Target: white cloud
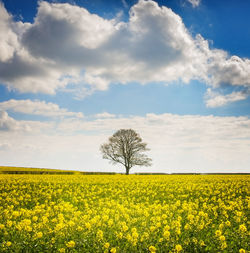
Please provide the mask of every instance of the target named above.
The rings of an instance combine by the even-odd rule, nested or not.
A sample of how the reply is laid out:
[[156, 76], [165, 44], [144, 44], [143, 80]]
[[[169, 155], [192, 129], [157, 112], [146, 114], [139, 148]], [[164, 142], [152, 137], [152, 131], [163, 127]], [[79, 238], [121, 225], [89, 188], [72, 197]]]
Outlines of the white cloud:
[[[58, 89], [67, 90], [68, 84], [76, 88], [77, 97], [83, 97], [97, 90], [106, 90], [111, 83], [121, 83], [125, 84], [134, 81], [144, 84], [150, 82], [161, 82], [166, 83], [180, 80], [186, 84], [193, 79], [198, 79], [215, 88], [225, 84], [233, 86], [250, 87], [250, 60], [232, 56], [223, 50], [211, 49], [207, 41], [200, 35], [192, 37], [180, 17], [167, 7], [159, 7], [156, 2], [141, 0], [130, 9], [128, 22], [121, 22], [116, 18], [108, 20], [75, 5], [43, 2], [39, 3], [38, 11], [34, 23], [29, 24], [20, 22], [14, 22], [1, 4], [0, 7], [1, 14], [0, 18], [1, 30], [8, 35], [0, 37], [0, 45], [4, 50], [0, 50], [0, 81], [11, 89], [16, 89], [22, 92], [40, 92], [54, 94]], [[192, 0], [193, 5], [197, 6], [199, 1]]]
[[11, 146], [7, 143], [1, 143], [0, 146], [0, 150], [8, 150], [10, 147]]
[[11, 100], [0, 102], [0, 110], [2, 110], [16, 112], [27, 114], [35, 115], [39, 115], [49, 117], [71, 117], [82, 118], [83, 114], [80, 112], [70, 112], [66, 109], [60, 108], [57, 104], [51, 103], [52, 102], [47, 103], [44, 101], [35, 100], [33, 101], [28, 99], [26, 100], [19, 100], [11, 99]]
[[18, 44], [17, 39], [17, 35], [12, 31], [11, 24], [11, 17], [9, 16], [2, 3], [0, 2], [0, 49], [0, 61], [5, 62], [11, 59], [12, 58], [16, 48]]
[[0, 130], [3, 131], [7, 131], [16, 130], [20, 128], [19, 123], [12, 118], [8, 116], [7, 112], [3, 111], [0, 111]]
[[242, 59], [236, 56], [228, 57], [219, 56], [221, 57], [216, 56], [210, 65], [209, 72], [212, 76], [211, 81], [215, 86], [219, 86], [221, 84], [230, 84], [236, 86], [250, 86], [250, 59]]
[[103, 112], [103, 113], [96, 114], [95, 117], [98, 118], [114, 118], [117, 116], [115, 114], [111, 114], [107, 112]]
[[[249, 117], [223, 117], [191, 115], [184, 116], [171, 114], [149, 114], [144, 117], [133, 116], [129, 117], [100, 118], [91, 120], [85, 119], [65, 119], [59, 124], [53, 124], [53, 122], [48, 122], [46, 127], [41, 128], [41, 122], [34, 122], [33, 126], [31, 122], [17, 121], [15, 122], [22, 125], [26, 124], [30, 126], [31, 131], [0, 131], [0, 135], [1, 143], [9, 143], [8, 148], [0, 149], [0, 154], [2, 158], [1, 164], [61, 168], [82, 169], [96, 171], [123, 171], [122, 166], [114, 167], [106, 161], [102, 160], [99, 150], [100, 145], [104, 142], [116, 131], [121, 128], [133, 128], [138, 132], [151, 150], [148, 154], [153, 158], [153, 167], [149, 168], [134, 168], [132, 172], [139, 171], [168, 172], [249, 172], [250, 122]], [[42, 131], [37, 131], [39, 124]], [[6, 115], [0, 118], [5, 118], [6, 122]]]
[[192, 6], [194, 8], [199, 6], [201, 2], [201, 0], [187, 0]]
[[[15, 118], [10, 117], [6, 111], [0, 111], [0, 131], [2, 131], [12, 135], [14, 133], [27, 134], [31, 134], [31, 135], [39, 133], [45, 129], [51, 129], [53, 124], [47, 123], [49, 122], [29, 121], [20, 121], [13, 119]], [[9, 138], [14, 140], [13, 136]], [[2, 144], [5, 141], [1, 140]], [[6, 141], [8, 144], [7, 140]]]
[[209, 88], [205, 96], [206, 98], [206, 106], [209, 107], [213, 108], [223, 106], [230, 103], [246, 99], [248, 95], [248, 93], [244, 91], [234, 92], [230, 93], [232, 94], [223, 95], [219, 93], [214, 91], [210, 88]]

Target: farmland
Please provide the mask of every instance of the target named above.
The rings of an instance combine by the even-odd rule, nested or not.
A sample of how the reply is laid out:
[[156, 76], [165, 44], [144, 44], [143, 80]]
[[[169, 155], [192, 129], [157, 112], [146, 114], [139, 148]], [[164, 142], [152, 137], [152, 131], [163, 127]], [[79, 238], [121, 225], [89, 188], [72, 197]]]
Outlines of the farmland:
[[238, 252], [243, 253], [250, 250], [248, 245], [249, 229], [249, 189], [250, 175], [244, 175], [93, 175], [22, 175], [0, 174], [0, 251], [7, 252], [137, 252]]

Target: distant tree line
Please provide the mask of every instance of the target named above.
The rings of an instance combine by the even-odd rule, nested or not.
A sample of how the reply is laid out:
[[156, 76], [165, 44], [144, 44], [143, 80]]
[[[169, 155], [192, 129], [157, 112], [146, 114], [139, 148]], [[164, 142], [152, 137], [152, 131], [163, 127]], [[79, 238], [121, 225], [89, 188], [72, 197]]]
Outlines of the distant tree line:
[[62, 175], [72, 175], [76, 174], [89, 175], [113, 175], [118, 173], [112, 172], [84, 172], [78, 171], [80, 172], [70, 171], [37, 171], [0, 171], [0, 174], [45, 174]]

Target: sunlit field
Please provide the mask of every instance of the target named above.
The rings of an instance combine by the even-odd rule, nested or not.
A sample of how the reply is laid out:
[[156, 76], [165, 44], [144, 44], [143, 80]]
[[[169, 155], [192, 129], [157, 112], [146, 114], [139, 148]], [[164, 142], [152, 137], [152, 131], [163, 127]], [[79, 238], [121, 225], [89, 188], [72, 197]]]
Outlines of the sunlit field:
[[138, 175], [7, 175], [1, 174], [0, 179], [0, 252], [147, 252], [248, 252], [249, 224], [247, 218], [249, 214], [249, 185], [250, 177], [246, 175], [150, 175], [144, 176]]

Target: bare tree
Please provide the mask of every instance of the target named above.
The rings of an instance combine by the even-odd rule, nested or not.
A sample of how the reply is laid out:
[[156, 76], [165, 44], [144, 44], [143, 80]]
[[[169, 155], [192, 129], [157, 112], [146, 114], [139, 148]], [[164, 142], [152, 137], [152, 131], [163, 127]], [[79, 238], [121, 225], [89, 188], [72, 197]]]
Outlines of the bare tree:
[[131, 129], [120, 129], [110, 137], [108, 143], [104, 143], [100, 148], [104, 159], [108, 159], [114, 164], [119, 163], [125, 166], [127, 176], [130, 170], [134, 165], [145, 166], [151, 166], [152, 159], [148, 158], [143, 152], [150, 150], [146, 146], [147, 144], [142, 142], [142, 140], [138, 133]]

